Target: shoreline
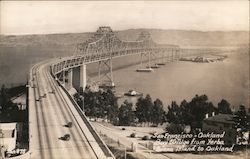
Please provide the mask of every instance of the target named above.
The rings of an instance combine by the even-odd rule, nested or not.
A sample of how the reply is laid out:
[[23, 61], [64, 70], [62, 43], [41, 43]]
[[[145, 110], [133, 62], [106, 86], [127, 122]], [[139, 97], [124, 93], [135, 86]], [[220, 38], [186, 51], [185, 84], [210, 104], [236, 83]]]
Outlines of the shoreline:
[[[239, 70], [237, 69], [242, 67], [238, 65], [235, 68], [235, 63], [241, 62], [241, 59], [246, 60], [244, 57], [245, 55], [234, 53], [226, 53], [229, 57], [222, 62], [206, 63], [196, 63], [184, 62], [180, 61], [173, 63], [169, 63], [161, 68], [156, 69], [155, 72], [146, 74], [135, 73], [135, 70], [138, 65], [134, 65], [130, 67], [118, 71], [114, 71], [114, 80], [117, 86], [116, 91], [120, 93], [126, 92], [130, 89], [134, 89], [137, 91], [141, 92], [145, 95], [150, 94], [153, 99], [160, 98], [158, 99], [162, 100], [165, 106], [171, 104], [171, 101], [177, 101], [179, 104], [183, 99], [190, 100], [196, 94], [204, 94], [208, 95], [209, 101], [212, 101], [215, 106], [222, 99], [226, 99], [231, 105], [233, 109], [233, 107], [237, 108], [241, 104], [245, 105], [247, 109], [249, 101], [248, 103], [248, 94], [249, 82], [247, 82], [248, 76], [246, 73], [248, 68], [245, 67], [244, 70]], [[186, 76], [192, 79], [187, 81], [181, 77], [183, 77], [182, 73], [186, 73], [185, 69], [196, 71], [200, 71], [197, 73], [191, 72], [191, 75]], [[216, 73], [211, 74], [211, 72], [207, 73], [203, 71], [205, 70], [210, 71], [215, 69], [219, 72], [226, 70], [228, 70], [228, 72], [221, 73], [221, 77], [216, 75]], [[237, 70], [238, 73], [238, 77], [235, 77], [232, 73]], [[134, 78], [128, 78], [125, 76], [130, 73], [130, 77], [135, 76]], [[175, 82], [180, 78], [179, 85]], [[118, 100], [124, 100], [129, 98], [121, 98]], [[144, 84], [152, 89], [145, 88]], [[208, 77], [208, 81], [203, 81], [204, 77], [206, 80]], [[193, 85], [197, 82], [199, 82], [197, 86]], [[129, 99], [134, 100], [137, 100], [133, 97]], [[154, 84], [153, 80], [156, 80], [155, 84]], [[161, 86], [162, 82], [165, 86]], [[216, 84], [216, 81], [221, 82]], [[149, 79], [147, 81], [142, 79]], [[130, 80], [131, 79], [131, 82], [127, 82]], [[149, 77], [151, 76], [156, 78]], [[244, 65], [244, 63], [240, 65]], [[160, 93], [156, 91], [160, 91]]]

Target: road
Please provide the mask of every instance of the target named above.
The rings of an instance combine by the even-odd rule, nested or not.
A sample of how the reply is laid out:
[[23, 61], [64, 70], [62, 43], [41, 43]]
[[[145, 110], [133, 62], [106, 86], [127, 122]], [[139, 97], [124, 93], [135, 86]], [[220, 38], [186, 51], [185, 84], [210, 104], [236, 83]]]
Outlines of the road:
[[[31, 77], [29, 91], [29, 110], [30, 154], [30, 158], [39, 159], [50, 159], [54, 158], [63, 159], [79, 159], [77, 158], [86, 159], [105, 159], [106, 157], [102, 150], [80, 117], [78, 113], [69, 99], [58, 84], [53, 78], [50, 74], [48, 65], [52, 61], [48, 61], [37, 64], [33, 67], [30, 75]], [[70, 134], [71, 140], [67, 141], [60, 139], [60, 138], [66, 134]], [[72, 122], [73, 126], [69, 128], [65, 126], [68, 122]], [[51, 93], [53, 89], [56, 93]]]
[[[136, 153], [143, 157], [141, 158], [152, 159], [250, 159], [248, 154], [244, 151], [232, 153], [212, 153], [202, 154], [182, 153], [158, 153], [148, 149], [140, 144], [141, 143], [148, 143], [148, 141], [143, 141], [139, 138], [145, 135], [149, 135], [138, 131], [138, 132], [134, 131], [133, 128], [123, 127], [127, 129], [122, 131], [121, 127], [111, 126], [109, 127], [102, 124], [98, 122], [92, 122], [92, 124], [98, 132], [100, 132], [115, 141], [119, 141], [122, 145], [124, 145], [129, 149], [130, 149], [133, 142], [137, 143], [137, 151]], [[128, 136], [132, 133], [136, 133], [137, 134], [137, 138], [132, 138]]]

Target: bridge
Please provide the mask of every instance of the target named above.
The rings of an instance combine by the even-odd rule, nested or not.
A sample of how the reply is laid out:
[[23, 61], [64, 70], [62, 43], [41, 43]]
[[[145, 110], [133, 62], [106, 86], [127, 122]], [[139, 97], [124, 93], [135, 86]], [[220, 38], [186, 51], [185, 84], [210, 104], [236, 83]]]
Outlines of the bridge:
[[[96, 133], [79, 107], [71, 97], [50, 74], [49, 67], [55, 60], [47, 60], [36, 65], [31, 69], [30, 76], [30, 86], [28, 90], [29, 96], [29, 149], [30, 147], [29, 158], [39, 159], [39, 158], [43, 159], [56, 158], [60, 159], [65, 158], [65, 159], [72, 158], [84, 158], [88, 159], [91, 158], [95, 159], [110, 158], [114, 158], [112, 154], [104, 143]], [[70, 134], [70, 139], [68, 141], [64, 138], [66, 134]], [[67, 126], [71, 122], [73, 126]]]
[[[137, 55], [141, 55], [141, 68], [146, 60], [146, 69], [152, 69], [152, 66], [163, 65], [167, 62], [172, 61], [177, 61], [180, 57], [180, 48], [176, 45], [164, 45], [155, 43], [148, 32], [142, 32], [136, 41], [124, 41], [119, 39], [111, 29], [110, 27], [100, 27], [91, 39], [77, 45], [77, 51], [71, 56], [62, 58], [50, 59], [39, 63], [32, 67], [30, 72], [28, 93], [29, 109], [29, 158], [39, 159], [56, 158], [94, 158], [98, 159], [115, 158], [102, 140], [95, 131], [83, 112], [73, 98], [69, 91], [73, 88], [84, 91], [87, 84], [87, 80], [86, 65], [92, 63], [98, 63], [98, 74], [100, 77], [103, 73], [110, 86], [114, 86], [112, 71], [112, 60], [119, 57]], [[99, 85], [104, 81], [99, 78]], [[79, 80], [73, 81], [73, 76]], [[72, 127], [67, 124], [72, 122]], [[66, 137], [71, 137], [68, 141]], [[106, 68], [106, 72], [102, 70]], [[75, 73], [77, 69], [79, 73]]]
[[[143, 61], [147, 60], [146, 68], [152, 70], [157, 64], [162, 65], [166, 63], [166, 60], [174, 61], [180, 59], [180, 50], [179, 46], [175, 45], [168, 45], [158, 44], [154, 42], [148, 32], [142, 32], [139, 36], [136, 41], [123, 41], [118, 38], [115, 34], [110, 27], [99, 27], [93, 37], [85, 42], [77, 45], [77, 50], [74, 55], [58, 61], [51, 65], [51, 70], [52, 74], [56, 76], [68, 90], [72, 88], [72, 82], [73, 74], [74, 70], [78, 69], [80, 73], [79, 78], [79, 83], [74, 85], [77, 90], [82, 89], [84, 90], [87, 84], [86, 65], [90, 63], [98, 63], [98, 74], [99, 78], [98, 84], [100, 85], [105, 84], [111, 86], [115, 85], [113, 80], [112, 65], [112, 59], [132, 55], [141, 55], [141, 68], [143, 65]], [[154, 63], [152, 66], [152, 61]]]

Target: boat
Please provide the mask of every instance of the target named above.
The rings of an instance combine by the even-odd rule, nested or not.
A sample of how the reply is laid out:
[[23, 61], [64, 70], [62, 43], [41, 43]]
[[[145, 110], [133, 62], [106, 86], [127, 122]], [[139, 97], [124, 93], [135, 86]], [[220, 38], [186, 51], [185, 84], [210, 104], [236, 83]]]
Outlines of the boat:
[[164, 63], [157, 63], [157, 65], [167, 65]]
[[138, 69], [135, 71], [140, 72], [152, 72], [154, 70], [151, 68], [145, 68], [143, 69]]
[[110, 85], [106, 84], [101, 84], [103, 85], [99, 85], [99, 88], [104, 89], [109, 89], [113, 90], [115, 87], [115, 85], [114, 84]]
[[134, 90], [129, 90], [128, 92], [124, 93], [124, 95], [129, 96], [142, 96], [143, 94]]
[[161, 68], [156, 64], [150, 67], [147, 68]]

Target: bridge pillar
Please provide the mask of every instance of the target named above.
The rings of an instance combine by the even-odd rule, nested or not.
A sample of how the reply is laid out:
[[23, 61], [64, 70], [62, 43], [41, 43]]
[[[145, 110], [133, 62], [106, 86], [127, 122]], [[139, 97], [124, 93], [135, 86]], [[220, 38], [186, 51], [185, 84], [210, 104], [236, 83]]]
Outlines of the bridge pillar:
[[113, 87], [115, 86], [113, 78], [113, 73], [112, 62], [112, 58], [110, 58], [106, 60], [99, 61], [98, 68], [99, 87], [100, 86], [105, 86], [103, 87], [108, 86]]
[[148, 68], [151, 68], [151, 51], [149, 51], [148, 54]]
[[152, 56], [151, 58], [152, 54], [151, 50], [148, 51], [142, 52], [141, 51], [140, 65], [141, 70], [143, 68], [143, 64], [144, 58], [143, 60], [144, 57], [147, 58], [147, 62], [146, 66], [147, 68], [151, 68], [151, 60]]
[[180, 58], [180, 51], [177, 47], [176, 52], [176, 60], [178, 61]]
[[160, 50], [158, 54], [158, 63], [156, 64], [161, 65], [165, 65], [166, 61], [167, 61], [167, 57], [165, 52], [167, 51], [163, 50]]
[[87, 83], [87, 77], [86, 68], [86, 64], [82, 64], [80, 67], [80, 86], [82, 89], [84, 91], [86, 87]]
[[63, 86], [65, 86], [66, 76], [65, 78], [66, 74], [65, 76], [65, 71], [64, 70], [60, 73], [62, 73], [62, 76], [61, 81]]
[[172, 50], [172, 56], [171, 61], [174, 62], [175, 58], [175, 49], [174, 48], [170, 49]]
[[67, 80], [66, 89], [69, 90], [73, 87], [72, 81], [73, 79], [73, 70], [71, 69], [70, 68], [67, 72]]
[[168, 55], [167, 60], [168, 58], [167, 62], [171, 62], [172, 60], [172, 54], [171, 50], [173, 49], [169, 48], [167, 52]]

